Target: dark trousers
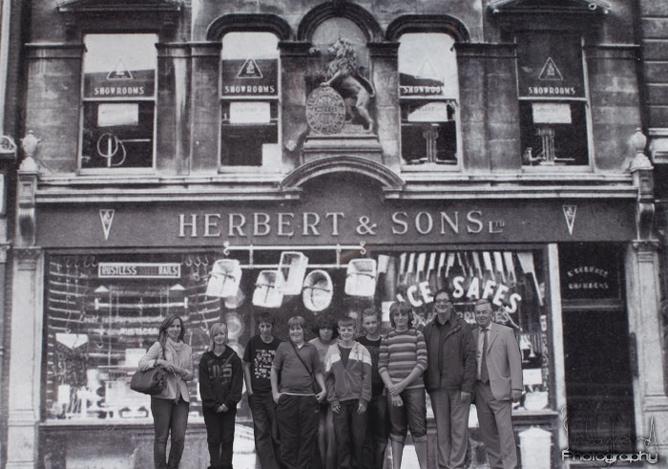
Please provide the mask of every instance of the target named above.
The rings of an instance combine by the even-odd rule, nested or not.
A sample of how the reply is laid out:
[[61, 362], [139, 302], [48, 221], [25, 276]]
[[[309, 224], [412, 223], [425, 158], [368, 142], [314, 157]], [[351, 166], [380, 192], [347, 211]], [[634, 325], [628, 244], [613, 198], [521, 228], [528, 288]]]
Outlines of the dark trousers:
[[383, 469], [385, 458], [385, 453], [389, 431], [387, 403], [386, 395], [381, 395], [373, 396], [369, 403], [367, 409], [367, 428], [363, 456], [363, 467], [367, 469]]
[[333, 413], [337, 452], [338, 468], [343, 469], [362, 469], [362, 456], [366, 431], [367, 421], [367, 417], [366, 412], [360, 414], [358, 411], [359, 400], [355, 399], [340, 402], [340, 413]]
[[296, 396], [283, 394], [280, 398], [277, 407], [277, 417], [280, 441], [280, 460], [289, 469], [313, 469], [313, 457], [315, 453], [315, 446], [317, 439], [317, 432], [319, 405], [315, 396]]
[[207, 408], [203, 408], [203, 415], [207, 433], [207, 441], [212, 469], [232, 469], [233, 448], [235, 425], [236, 409], [231, 409], [226, 412], [216, 412], [215, 409]]
[[272, 433], [273, 428], [276, 423], [276, 406], [273, 400], [271, 393], [255, 393], [248, 398], [250, 408], [252, 413], [256, 454], [262, 469], [279, 469], [277, 457], [278, 451]]
[[[155, 432], [154, 451], [154, 459], [155, 469], [178, 469], [184, 447], [184, 443], [189, 409], [189, 404], [181, 399], [177, 402], [170, 400], [151, 397], [151, 410], [153, 415]], [[166, 458], [166, 447], [168, 438], [171, 432], [171, 444], [168, 461]]]

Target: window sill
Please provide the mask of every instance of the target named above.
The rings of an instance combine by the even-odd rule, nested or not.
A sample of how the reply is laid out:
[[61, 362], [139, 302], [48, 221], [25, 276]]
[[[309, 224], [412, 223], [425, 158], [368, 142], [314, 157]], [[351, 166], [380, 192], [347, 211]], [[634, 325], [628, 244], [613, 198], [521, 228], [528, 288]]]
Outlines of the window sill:
[[525, 165], [522, 166], [522, 172], [529, 173], [542, 173], [540, 174], [549, 173], [578, 173], [589, 174], [593, 173], [593, 169], [590, 164], [584, 164], [582, 165], [533, 165], [535, 166]]
[[461, 171], [461, 166], [458, 160], [457, 162], [440, 164], [436, 163], [410, 164], [401, 164], [401, 173], [420, 173], [425, 172], [438, 173], [440, 172], [449, 173]]
[[141, 168], [81, 168], [77, 170], [76, 174], [82, 176], [109, 176], [116, 177], [120, 175], [138, 175], [155, 174], [155, 167], [143, 167]]

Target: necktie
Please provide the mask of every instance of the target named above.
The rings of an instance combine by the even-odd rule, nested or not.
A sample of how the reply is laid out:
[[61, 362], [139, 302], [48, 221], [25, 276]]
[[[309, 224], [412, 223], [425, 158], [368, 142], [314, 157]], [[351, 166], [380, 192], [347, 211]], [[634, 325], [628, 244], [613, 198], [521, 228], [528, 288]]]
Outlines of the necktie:
[[485, 383], [489, 382], [489, 375], [487, 367], [486, 359], [488, 342], [488, 328], [481, 329], [483, 336], [483, 341], [481, 363], [481, 371], [480, 378], [481, 382]]

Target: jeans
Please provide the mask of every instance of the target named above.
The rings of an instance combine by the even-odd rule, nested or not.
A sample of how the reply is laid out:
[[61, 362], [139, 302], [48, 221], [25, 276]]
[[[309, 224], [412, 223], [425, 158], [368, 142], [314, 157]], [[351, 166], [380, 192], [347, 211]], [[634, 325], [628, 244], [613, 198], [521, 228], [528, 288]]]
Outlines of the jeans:
[[[153, 415], [155, 432], [154, 451], [154, 461], [155, 469], [178, 469], [184, 447], [184, 442], [189, 410], [189, 404], [181, 399], [177, 402], [170, 400], [151, 397], [151, 410]], [[171, 444], [168, 461], [166, 458], [166, 449], [167, 441], [171, 431]]]
[[280, 442], [280, 454], [281, 462], [289, 469], [312, 469], [316, 443], [319, 408], [319, 404], [315, 396], [298, 396], [282, 394], [277, 405], [277, 414]]
[[273, 427], [276, 423], [276, 406], [273, 400], [271, 393], [254, 393], [248, 397], [249, 405], [252, 413], [256, 454], [262, 469], [279, 469], [279, 465], [277, 459], [278, 449], [275, 444], [272, 434]]
[[367, 428], [363, 456], [363, 467], [370, 469], [383, 469], [385, 453], [389, 431], [388, 420], [388, 405], [386, 396], [381, 394], [373, 397], [368, 403], [367, 412]]
[[358, 413], [359, 400], [353, 399], [340, 402], [341, 409], [338, 413], [333, 412], [334, 426], [336, 441], [338, 468], [343, 469], [362, 469], [362, 453], [364, 444], [367, 422], [367, 413]]
[[217, 469], [232, 469], [233, 448], [235, 425], [236, 409], [231, 409], [226, 412], [216, 412], [215, 409], [207, 408], [203, 408], [203, 415], [207, 433], [207, 442], [212, 468]]
[[406, 437], [409, 427], [414, 440], [426, 439], [426, 400], [424, 388], [414, 388], [412, 389], [405, 389], [400, 395], [403, 401], [403, 406], [393, 406], [391, 400], [391, 396], [389, 392], [387, 397], [388, 401], [390, 425], [390, 439], [403, 443]]

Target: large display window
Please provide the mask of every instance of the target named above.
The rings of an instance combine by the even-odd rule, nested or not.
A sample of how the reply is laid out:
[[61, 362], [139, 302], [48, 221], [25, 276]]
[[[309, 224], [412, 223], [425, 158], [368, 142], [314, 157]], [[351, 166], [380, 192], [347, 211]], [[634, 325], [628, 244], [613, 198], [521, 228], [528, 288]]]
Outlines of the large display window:
[[[215, 321], [228, 322], [230, 345], [241, 356], [249, 337], [255, 333], [257, 314], [268, 310], [276, 317], [275, 336], [287, 338], [287, 318], [301, 313], [311, 325], [319, 314], [360, 317], [362, 309], [373, 306], [382, 312], [383, 328], [389, 328], [389, 305], [395, 300], [411, 303], [418, 328], [430, 320], [434, 293], [446, 287], [454, 298], [456, 311], [469, 323], [474, 323], [473, 304], [479, 297], [489, 298], [496, 308], [496, 321], [515, 329], [523, 359], [525, 394], [517, 410], [536, 411], [553, 408], [549, 322], [544, 279], [545, 264], [541, 250], [464, 250], [392, 251], [346, 246], [294, 248], [237, 248], [227, 252], [205, 251], [182, 254], [156, 254], [50, 255], [47, 260], [44, 371], [44, 420], [61, 420], [141, 422], [150, 417], [149, 397], [130, 391], [129, 380], [145, 350], [156, 340], [159, 325], [168, 314], [180, 314], [186, 325], [185, 341], [192, 346], [195, 366], [209, 343], [208, 330]], [[190, 383], [192, 419], [202, 415], [196, 378]], [[248, 417], [248, 411], [242, 406], [238, 417]]]

